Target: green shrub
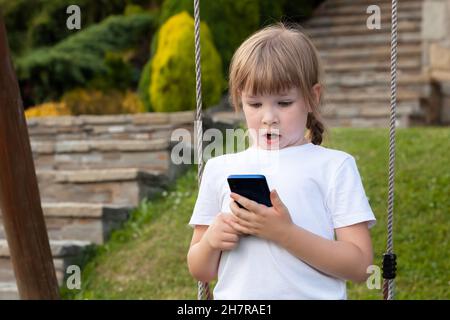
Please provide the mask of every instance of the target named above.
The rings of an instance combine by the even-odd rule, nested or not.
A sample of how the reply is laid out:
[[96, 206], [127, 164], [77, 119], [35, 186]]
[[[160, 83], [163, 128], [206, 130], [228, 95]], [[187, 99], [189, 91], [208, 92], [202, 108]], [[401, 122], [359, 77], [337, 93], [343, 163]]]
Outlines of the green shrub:
[[105, 73], [101, 73], [95, 76], [85, 87], [99, 89], [105, 91], [109, 89], [113, 88], [121, 90], [125, 90], [131, 87], [134, 81], [135, 75], [135, 71], [132, 65], [130, 65], [126, 59], [126, 52], [107, 52], [105, 55], [104, 62], [106, 69]]
[[97, 23], [114, 14], [122, 14], [127, 3], [137, 3], [141, 1], [133, 0], [102, 0], [98, 1], [86, 0], [79, 0], [75, 1], [71, 0], [0, 0], [0, 8], [2, 9], [8, 31], [11, 49], [15, 56], [19, 55], [34, 48], [53, 45], [65, 38], [79, 31], [66, 29], [66, 20], [68, 16], [66, 12], [67, 7], [73, 4], [79, 5], [81, 11], [82, 29], [86, 28], [93, 24]]
[[153, 111], [153, 108], [151, 104], [150, 93], [149, 89], [151, 77], [151, 62], [156, 51], [158, 39], [159, 28], [158, 31], [153, 34], [150, 46], [150, 57], [147, 62], [142, 69], [139, 82], [138, 89], [139, 96], [145, 107], [149, 112]]
[[156, 18], [149, 14], [137, 14], [130, 16], [111, 16], [98, 24], [82, 30], [62, 41], [53, 47], [38, 49], [17, 60], [16, 67], [19, 81], [23, 87], [27, 88], [25, 94], [31, 104], [50, 99], [57, 100], [64, 92], [73, 88], [85, 86], [91, 80], [97, 77], [107, 77], [111, 75], [111, 67], [118, 66], [123, 67], [118, 60], [108, 61], [105, 57], [108, 52], [122, 52], [137, 45], [139, 41], [152, 33], [156, 27]]
[[138, 5], [134, 4], [130, 4], [125, 7], [124, 14], [125, 16], [137, 14], [141, 14], [146, 12], [145, 9]]
[[283, 2], [286, 0], [271, 1], [273, 0], [259, 0], [259, 8], [260, 26], [268, 25], [277, 21], [284, 19], [283, 10]]
[[[212, 1], [200, 1], [200, 8], [201, 20], [207, 23], [211, 30], [214, 43], [221, 56], [223, 63], [223, 73], [227, 74], [232, 55], [241, 42], [259, 27], [260, 23], [259, 14], [259, 0], [241, 0], [237, 1], [223, 0], [216, 0]], [[160, 25], [175, 14], [186, 11], [193, 17], [193, 2], [184, 0], [166, 0], [162, 7]]]
[[110, 90], [106, 92], [90, 89], [89, 90], [78, 88], [67, 93], [63, 96], [62, 101], [65, 104], [72, 115], [76, 115], [89, 114], [94, 115], [119, 114], [140, 113], [145, 111], [143, 105], [137, 96], [137, 95], [132, 92], [128, 91], [126, 93], [116, 90]]
[[[170, 18], [160, 29], [156, 54], [152, 60], [152, 67], [150, 91], [151, 104], [155, 111], [162, 112], [189, 110], [195, 109], [195, 77], [194, 54], [194, 21], [188, 13], [184, 12]], [[203, 102], [206, 107], [217, 103], [220, 99], [224, 82], [220, 57], [212, 41], [211, 34], [206, 24], [202, 22], [200, 27], [201, 37], [201, 47]]]
[[70, 115], [71, 114], [65, 103], [61, 102], [48, 102], [43, 104], [35, 106], [26, 110], [25, 115], [27, 119], [37, 117], [50, 117], [57, 116]]
[[0, 0], [0, 10], [4, 19], [5, 26], [7, 31], [9, 45], [11, 52], [12, 56], [15, 57], [21, 52], [23, 47], [25, 47], [25, 36], [28, 25], [28, 21], [32, 19], [34, 14], [34, 10], [29, 10], [29, 0], [18, 0], [14, 1], [8, 0]]
[[295, 22], [302, 22], [308, 19], [312, 14], [314, 8], [324, 0], [279, 0], [282, 7], [283, 14], [284, 20]]
[[149, 60], [145, 65], [143, 69], [142, 68], [141, 76], [139, 82], [138, 89], [138, 93], [139, 97], [144, 105], [146, 110], [149, 112], [153, 111], [150, 100], [150, 93], [149, 86], [150, 88], [151, 70], [151, 60]]

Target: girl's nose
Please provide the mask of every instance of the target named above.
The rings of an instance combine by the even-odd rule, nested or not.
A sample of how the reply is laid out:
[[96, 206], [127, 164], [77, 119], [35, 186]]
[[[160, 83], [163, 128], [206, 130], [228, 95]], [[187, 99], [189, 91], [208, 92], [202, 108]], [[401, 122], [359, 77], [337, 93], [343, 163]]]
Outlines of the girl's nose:
[[262, 120], [263, 124], [270, 126], [271, 125], [275, 123], [278, 123], [278, 118], [276, 114], [273, 109], [269, 107], [264, 110], [263, 118]]

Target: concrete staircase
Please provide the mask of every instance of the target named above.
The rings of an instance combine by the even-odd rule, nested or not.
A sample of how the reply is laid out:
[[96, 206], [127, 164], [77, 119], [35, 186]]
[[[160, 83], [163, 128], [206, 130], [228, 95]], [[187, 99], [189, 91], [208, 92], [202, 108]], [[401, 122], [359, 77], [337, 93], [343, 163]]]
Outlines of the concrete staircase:
[[[390, 37], [391, 1], [387, 0], [372, 1], [366, 0], [326, 0], [315, 12], [313, 17], [304, 24], [305, 32], [310, 35], [320, 54], [324, 64], [325, 80], [325, 91], [323, 113], [327, 122], [331, 126], [376, 127], [388, 127], [390, 112]], [[397, 101], [398, 125], [402, 127], [424, 124], [431, 91], [429, 80], [422, 71], [421, 58], [421, 38], [422, 0], [399, 1], [398, 14], [398, 80]], [[366, 13], [368, 6], [375, 4], [381, 9], [381, 29], [369, 30], [365, 24], [370, 14]]]
[[[29, 131], [44, 214], [58, 280], [62, 285], [67, 266], [75, 263], [82, 252], [91, 245], [104, 243], [108, 238], [112, 230], [120, 226], [128, 219], [131, 209], [137, 206], [144, 197], [150, 198], [166, 189], [169, 184], [187, 169], [189, 165], [174, 165], [170, 156], [173, 145], [180, 143], [169, 140], [172, 132], [179, 127], [193, 132], [194, 115], [193, 111], [172, 113], [154, 113], [131, 115], [34, 118], [28, 121]], [[17, 299], [18, 295], [3, 223], [0, 214], [0, 299]], [[189, 142], [186, 147], [192, 148]]]

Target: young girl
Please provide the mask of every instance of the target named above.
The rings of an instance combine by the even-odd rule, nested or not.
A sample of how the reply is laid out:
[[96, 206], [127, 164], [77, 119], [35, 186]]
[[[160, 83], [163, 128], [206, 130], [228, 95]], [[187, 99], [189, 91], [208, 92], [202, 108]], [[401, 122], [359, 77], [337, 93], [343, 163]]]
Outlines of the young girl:
[[[321, 68], [317, 51], [309, 39], [296, 27], [279, 23], [260, 30], [247, 39], [236, 51], [231, 62], [229, 85], [231, 100], [236, 110], [243, 109], [249, 131], [254, 132], [250, 147], [242, 152], [220, 155], [206, 162], [197, 201], [189, 224], [195, 228], [187, 258], [190, 272], [199, 281], [208, 282], [218, 277], [213, 293], [215, 299], [347, 299], [345, 281], [364, 282], [368, 276], [366, 270], [372, 263], [373, 255], [369, 228], [375, 224], [375, 219], [364, 190], [354, 157], [348, 153], [320, 146], [324, 128], [319, 112], [322, 89], [319, 78]], [[231, 192], [226, 179], [229, 174], [264, 174], [271, 190], [271, 208]], [[239, 202], [245, 208], [240, 208], [235, 201]], [[305, 138], [305, 128], [309, 130]]]

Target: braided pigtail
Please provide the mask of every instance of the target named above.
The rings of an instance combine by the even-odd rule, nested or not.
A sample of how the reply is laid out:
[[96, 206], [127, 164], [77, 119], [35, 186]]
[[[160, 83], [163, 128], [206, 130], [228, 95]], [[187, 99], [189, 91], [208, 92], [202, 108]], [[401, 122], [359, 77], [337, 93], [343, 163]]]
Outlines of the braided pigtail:
[[322, 142], [323, 138], [323, 134], [325, 130], [325, 127], [321, 119], [316, 115], [312, 112], [309, 112], [308, 115], [307, 119], [306, 128], [309, 129], [308, 133], [308, 137], [311, 142], [316, 145], [320, 145]]

